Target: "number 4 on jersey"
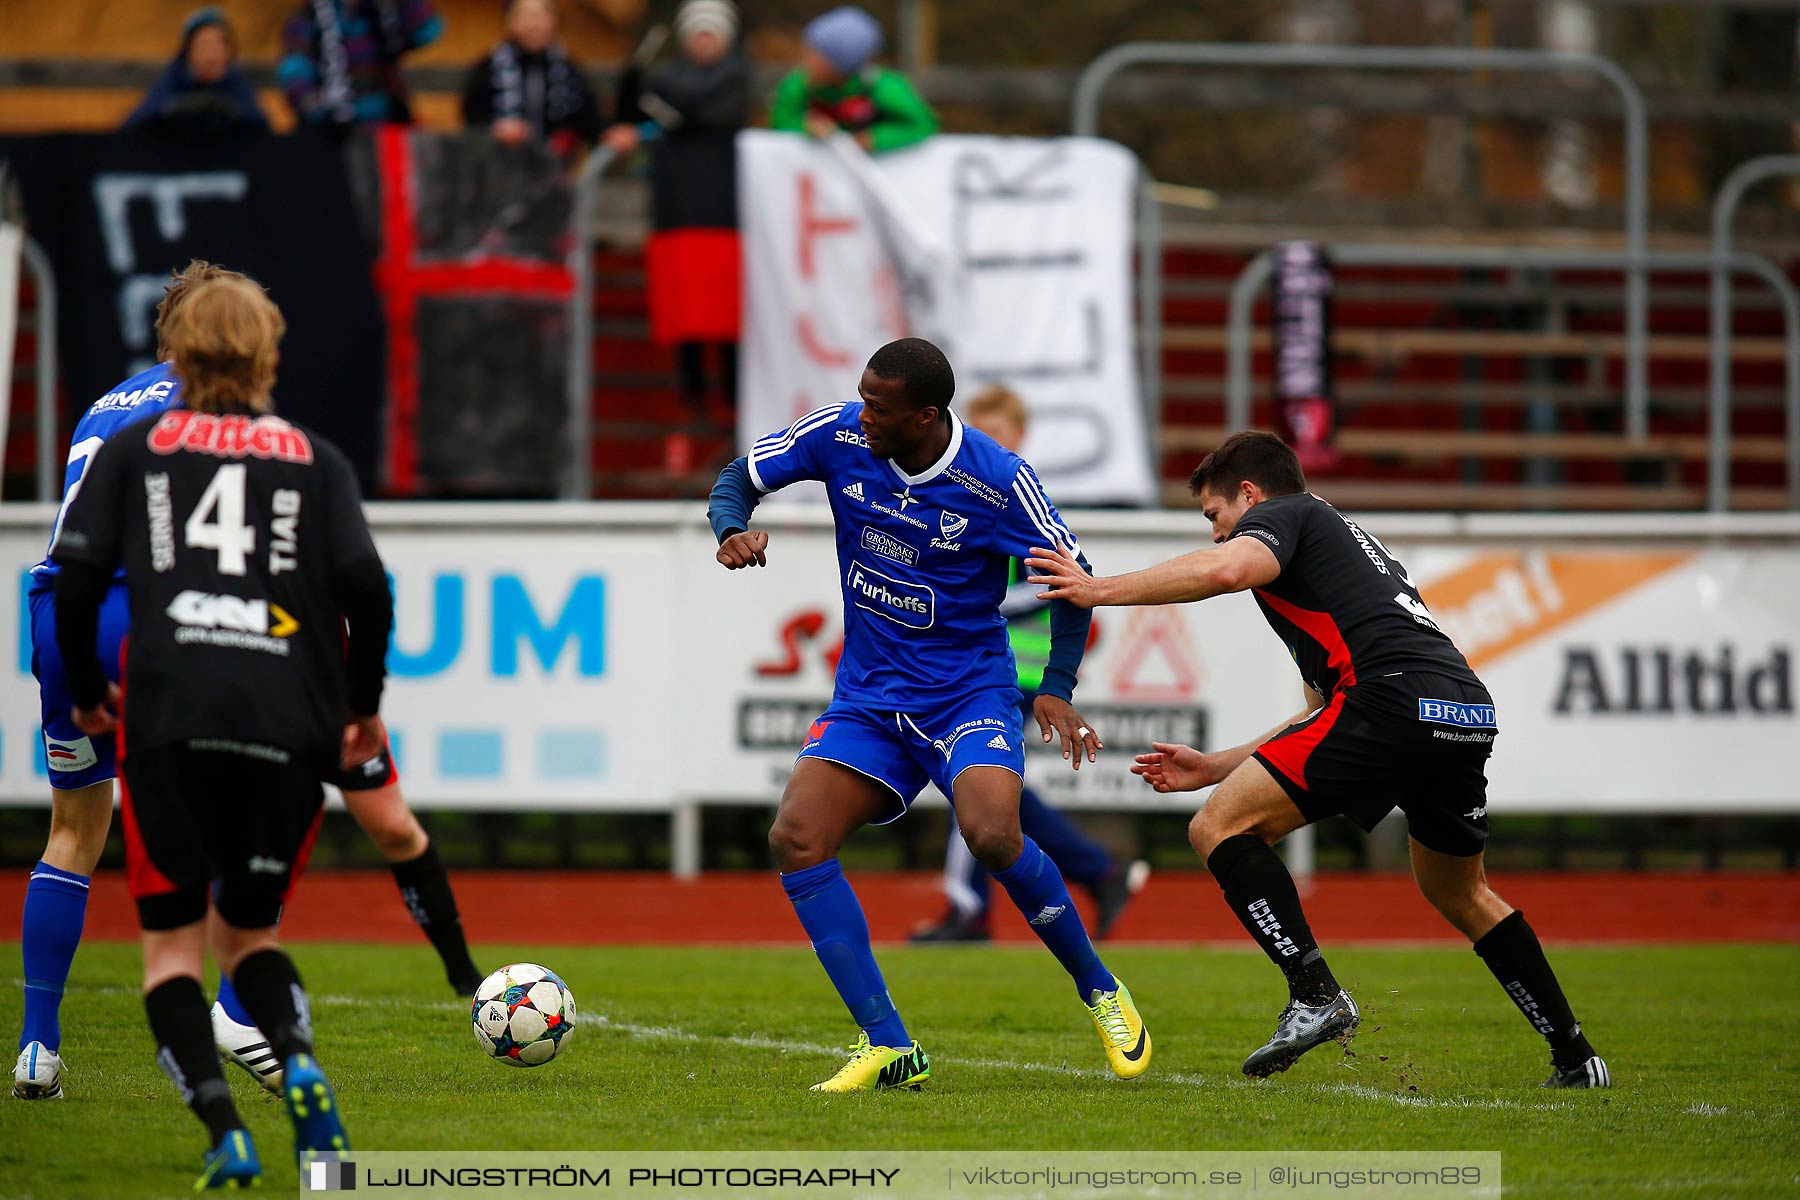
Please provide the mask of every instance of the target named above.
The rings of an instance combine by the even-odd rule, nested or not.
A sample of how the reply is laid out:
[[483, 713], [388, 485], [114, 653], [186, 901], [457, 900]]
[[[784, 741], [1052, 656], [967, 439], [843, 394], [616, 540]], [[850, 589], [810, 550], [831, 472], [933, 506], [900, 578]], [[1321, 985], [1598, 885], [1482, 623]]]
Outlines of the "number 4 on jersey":
[[199, 500], [197, 506], [185, 525], [186, 545], [195, 549], [211, 549], [217, 553], [219, 574], [231, 576], [246, 575], [248, 555], [255, 551], [256, 531], [245, 523], [247, 467], [242, 463], [221, 465]]

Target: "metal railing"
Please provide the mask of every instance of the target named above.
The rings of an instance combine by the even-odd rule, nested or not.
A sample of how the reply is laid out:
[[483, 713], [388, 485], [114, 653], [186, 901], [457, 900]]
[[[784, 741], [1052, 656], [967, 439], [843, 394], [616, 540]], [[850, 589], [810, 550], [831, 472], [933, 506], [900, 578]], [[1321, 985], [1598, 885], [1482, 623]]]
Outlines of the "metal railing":
[[[1445, 247], [1369, 244], [1346, 244], [1327, 247], [1334, 263], [1355, 266], [1468, 266], [1501, 269], [1618, 269], [1634, 264], [1652, 268], [1702, 271], [1716, 268], [1718, 257], [1708, 252], [1656, 251], [1640, 256], [1605, 249], [1482, 247]], [[1763, 256], [1739, 253], [1725, 259], [1732, 271], [1754, 274], [1772, 287], [1783, 309], [1785, 326], [1786, 384], [1787, 483], [1790, 507], [1800, 509], [1800, 291], [1775, 264]], [[1227, 324], [1227, 426], [1230, 431], [1249, 427], [1251, 415], [1251, 317], [1256, 295], [1271, 273], [1273, 251], [1265, 251], [1247, 263], [1231, 286]], [[1728, 508], [1730, 408], [1729, 392], [1715, 389], [1709, 399], [1708, 479], [1710, 512], [1724, 512]], [[1714, 334], [1720, 328], [1715, 314]]]
[[53, 266], [47, 254], [35, 240], [26, 235], [21, 244], [21, 260], [31, 273], [34, 285], [36, 346], [35, 362], [36, 388], [36, 494], [39, 501], [55, 503], [61, 496], [61, 457], [58, 452], [58, 359], [57, 290]]
[[568, 266], [573, 280], [569, 303], [569, 344], [566, 376], [567, 426], [571, 457], [561, 488], [563, 499], [589, 499], [592, 489], [592, 425], [591, 421], [594, 261], [594, 238], [602, 176], [616, 155], [602, 144], [592, 149], [579, 172], [574, 190]]
[[1164, 42], [1134, 42], [1116, 46], [1096, 58], [1081, 72], [1072, 103], [1072, 132], [1091, 137], [1097, 129], [1103, 91], [1110, 80], [1127, 67], [1149, 63], [1235, 67], [1277, 67], [1366, 70], [1427, 70], [1577, 72], [1600, 76], [1617, 92], [1622, 107], [1625, 131], [1625, 265], [1627, 276], [1626, 319], [1626, 435], [1636, 441], [1648, 432], [1648, 380], [1645, 352], [1648, 324], [1647, 240], [1648, 222], [1647, 158], [1648, 152], [1646, 107], [1637, 85], [1614, 61], [1595, 55], [1532, 50], [1375, 46], [1323, 46]]
[[1146, 425], [1146, 440], [1153, 477], [1162, 461], [1163, 403], [1162, 328], [1163, 295], [1162, 270], [1163, 246], [1160, 203], [1156, 194], [1156, 180], [1140, 161], [1136, 200], [1138, 337], [1140, 357], [1140, 388]]
[[[1710, 303], [1709, 408], [1709, 506], [1716, 512], [1728, 507], [1729, 475], [1728, 448], [1731, 371], [1729, 343], [1732, 331], [1731, 276], [1739, 258], [1730, 251], [1735, 213], [1746, 191], [1760, 181], [1785, 175], [1800, 176], [1800, 155], [1771, 155], [1744, 161], [1727, 176], [1715, 198], [1712, 213]], [[1793, 328], [1790, 317], [1789, 418], [1790, 448], [1794, 437], [1795, 364], [1792, 355]], [[1800, 461], [1791, 451], [1788, 464], [1790, 497], [1796, 496], [1795, 472]]]

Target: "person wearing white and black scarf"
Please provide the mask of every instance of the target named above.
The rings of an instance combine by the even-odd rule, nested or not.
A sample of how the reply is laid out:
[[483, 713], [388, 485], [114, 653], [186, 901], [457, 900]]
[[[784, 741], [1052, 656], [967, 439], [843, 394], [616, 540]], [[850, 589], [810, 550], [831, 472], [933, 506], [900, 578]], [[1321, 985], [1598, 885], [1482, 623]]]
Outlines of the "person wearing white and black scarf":
[[368, 122], [409, 123], [412, 117], [402, 57], [438, 38], [444, 25], [431, 0], [304, 0], [283, 27], [283, 55], [276, 74], [297, 116], [307, 125], [340, 131]]
[[559, 150], [568, 150], [570, 141], [593, 142], [599, 131], [598, 108], [585, 76], [556, 41], [556, 13], [549, 0], [511, 0], [506, 15], [508, 38], [470, 69], [462, 94], [463, 117], [468, 128], [487, 128], [497, 140], [513, 145], [533, 136], [551, 143]]

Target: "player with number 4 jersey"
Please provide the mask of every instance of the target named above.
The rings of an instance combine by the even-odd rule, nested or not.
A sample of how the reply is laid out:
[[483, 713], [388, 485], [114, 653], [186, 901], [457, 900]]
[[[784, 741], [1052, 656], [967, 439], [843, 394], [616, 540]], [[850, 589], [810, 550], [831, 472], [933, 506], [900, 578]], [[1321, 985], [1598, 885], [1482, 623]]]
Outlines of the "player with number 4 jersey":
[[1368, 830], [1397, 806], [1407, 815], [1414, 875], [1425, 897], [1465, 936], [1512, 1000], [1550, 1046], [1553, 1068], [1545, 1087], [1610, 1087], [1608, 1068], [1586, 1039], [1530, 925], [1488, 886], [1482, 862], [1488, 832], [1485, 766], [1499, 729], [1493, 699], [1425, 604], [1409, 571], [1380, 540], [1318, 496], [1310, 495], [1296, 453], [1271, 433], [1243, 432], [1230, 437], [1200, 463], [1190, 482], [1219, 544], [1135, 573], [1097, 579], [1065, 551], [1046, 545], [1027, 560], [1044, 597], [1092, 606], [1184, 603], [1248, 589], [1288, 649], [1306, 685], [1308, 709], [1251, 743], [1213, 753], [1158, 743], [1132, 769], [1159, 793], [1219, 786], [1190, 824], [1190, 840], [1221, 886], [1233, 914], [1286, 977], [1290, 997], [1273, 1037], [1243, 1063], [1244, 1074], [1256, 1078], [1287, 1070], [1309, 1048], [1352, 1036], [1360, 1019], [1356, 1003], [1334, 977], [1310, 932], [1293, 880], [1270, 844], [1310, 822], [1341, 814]]
[[[858, 826], [898, 819], [928, 781], [952, 800], [968, 848], [997, 879], [1074, 981], [1116, 1074], [1136, 1077], [1150, 1064], [1151, 1043], [1126, 988], [1101, 964], [1057, 868], [1019, 827], [1024, 732], [1018, 710], [1017, 673], [1001, 612], [1011, 560], [1044, 542], [1081, 551], [1026, 462], [961, 421], [949, 406], [956, 386], [949, 362], [930, 342], [905, 338], [877, 350], [860, 379], [860, 401], [822, 409], [763, 439], [722, 473], [708, 513], [727, 569], [766, 565], [768, 534], [748, 528], [758, 496], [806, 479], [825, 483], [834, 518], [846, 633], [832, 703], [812, 726], [783, 797], [769, 840], [784, 888], [827, 973], [862, 1032], [845, 1066], [815, 1091], [918, 1086], [930, 1076], [929, 1059], [905, 1029], [870, 950], [867, 922], [835, 856]], [[1075, 606], [1055, 605], [1051, 614], [1051, 656], [1032, 710], [1042, 738], [1061, 737], [1064, 759], [1093, 762], [1102, 744], [1070, 702], [1091, 619]]]
[[[41, 688], [41, 769], [51, 783], [51, 828], [44, 855], [33, 867], [26, 890], [20, 940], [26, 986], [12, 1093], [20, 1099], [60, 1099], [65, 1095], [65, 1064], [60, 1052], [60, 1011], [64, 988], [83, 929], [89, 884], [110, 828], [117, 763], [115, 739], [110, 733], [89, 737], [74, 725], [56, 631], [53, 592], [59, 568], [49, 554], [32, 572], [28, 595], [33, 671]], [[372, 760], [348, 771], [333, 768], [324, 778], [342, 791], [348, 811], [382, 851], [409, 910], [439, 954], [454, 990], [470, 995], [482, 976], [471, 960], [448, 875], [425, 830], [405, 803], [391, 749], [385, 746]], [[196, 260], [173, 274], [157, 309], [158, 363], [98, 398], [76, 425], [67, 459], [62, 506], [52, 527], [52, 544], [102, 445], [122, 428], [181, 405], [181, 384], [161, 335], [193, 286], [209, 280], [245, 278], [218, 265]], [[228, 979], [221, 975], [212, 1017], [219, 1051], [272, 1091], [281, 1086], [280, 1064], [236, 997]], [[117, 683], [121, 648], [129, 626], [123, 569], [114, 577], [100, 609], [100, 653], [108, 678]]]
[[[259, 285], [241, 277], [198, 282], [174, 314], [166, 336], [183, 388], [183, 405], [120, 428], [100, 449], [56, 536], [56, 635], [78, 728], [90, 736], [113, 732], [130, 751], [120, 756], [127, 879], [143, 932], [144, 1002], [160, 1065], [210, 1134], [199, 1189], [246, 1185], [261, 1175], [255, 1149], [224, 1080], [201, 980], [207, 943], [278, 1060], [302, 1172], [313, 1155], [350, 1149], [336, 1097], [315, 1060], [308, 996], [274, 929], [321, 805], [321, 776], [371, 759], [386, 742], [379, 711], [392, 613], [391, 595], [348, 462], [329, 442], [272, 414], [272, 389], [284, 319]], [[121, 565], [126, 572], [131, 632], [116, 683], [109, 682], [97, 645], [99, 610]]]

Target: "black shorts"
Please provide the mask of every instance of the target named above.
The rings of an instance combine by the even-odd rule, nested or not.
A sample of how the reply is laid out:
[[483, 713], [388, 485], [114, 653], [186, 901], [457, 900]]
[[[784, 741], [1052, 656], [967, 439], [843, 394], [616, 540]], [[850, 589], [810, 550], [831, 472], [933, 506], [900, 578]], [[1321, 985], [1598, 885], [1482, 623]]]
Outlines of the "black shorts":
[[1497, 732], [1491, 695], [1481, 686], [1448, 676], [1411, 672], [1354, 684], [1335, 693], [1323, 709], [1261, 745], [1254, 755], [1284, 788], [1309, 823], [1340, 814], [1368, 831], [1397, 806], [1406, 814], [1411, 835], [1430, 850], [1463, 858], [1482, 852], [1488, 833], [1485, 767]]
[[138, 906], [141, 927], [147, 930], [173, 930], [204, 919], [210, 892], [222, 918], [235, 928], [254, 929], [275, 925], [293, 880], [298, 878], [317, 831], [323, 796], [315, 766], [296, 761], [280, 762], [240, 750], [197, 748], [191, 743], [132, 750], [121, 760], [121, 798], [129, 888]]
[[346, 769], [335, 767], [323, 777], [323, 781], [333, 785], [343, 792], [360, 792], [371, 791], [396, 784], [400, 781], [390, 742], [385, 741], [376, 755], [358, 766]]

